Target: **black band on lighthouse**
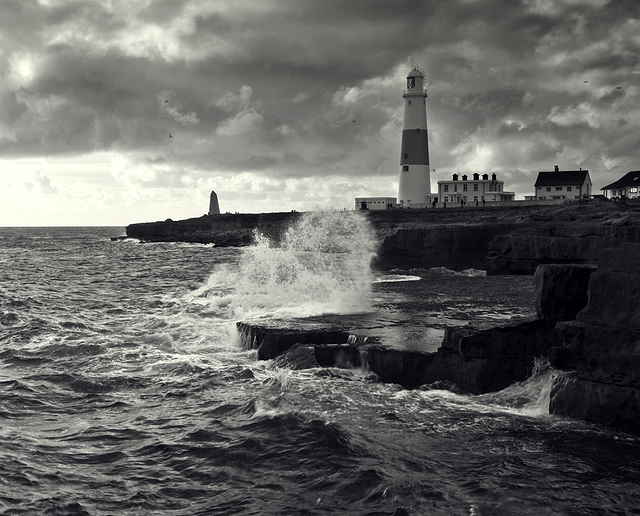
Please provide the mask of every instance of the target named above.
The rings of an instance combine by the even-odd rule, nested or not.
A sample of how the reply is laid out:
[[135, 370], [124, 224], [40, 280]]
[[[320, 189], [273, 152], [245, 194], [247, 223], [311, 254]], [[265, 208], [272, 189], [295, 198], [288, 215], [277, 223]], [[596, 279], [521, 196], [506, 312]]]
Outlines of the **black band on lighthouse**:
[[402, 131], [401, 156], [401, 165], [429, 165], [428, 145], [427, 130], [420, 130], [419, 133], [414, 129]]

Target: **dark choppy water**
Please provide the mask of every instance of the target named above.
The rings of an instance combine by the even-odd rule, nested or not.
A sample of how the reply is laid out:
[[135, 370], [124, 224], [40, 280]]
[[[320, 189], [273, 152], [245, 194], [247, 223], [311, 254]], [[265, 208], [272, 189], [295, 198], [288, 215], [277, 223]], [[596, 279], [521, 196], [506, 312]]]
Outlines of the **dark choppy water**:
[[237, 348], [234, 323], [241, 318], [293, 317], [326, 311], [330, 305], [342, 312], [363, 312], [349, 318], [393, 345], [432, 349], [445, 325], [499, 323], [511, 316], [531, 316], [531, 278], [460, 276], [413, 271], [414, 281], [391, 281], [392, 277], [367, 278], [366, 267], [345, 262], [345, 252], [321, 254], [324, 260], [342, 260], [337, 268], [309, 251], [295, 263], [288, 258], [291, 249], [274, 249], [265, 244], [242, 250], [193, 245], [110, 242], [123, 230], [103, 228], [0, 228], [0, 509], [3, 514], [155, 514], [188, 515], [261, 514], [445, 515], [640, 514], [640, 438], [545, 414], [551, 372], [543, 370], [523, 384], [486, 396], [464, 396], [441, 390], [405, 390], [378, 382], [364, 370], [284, 370], [256, 360], [254, 352]]

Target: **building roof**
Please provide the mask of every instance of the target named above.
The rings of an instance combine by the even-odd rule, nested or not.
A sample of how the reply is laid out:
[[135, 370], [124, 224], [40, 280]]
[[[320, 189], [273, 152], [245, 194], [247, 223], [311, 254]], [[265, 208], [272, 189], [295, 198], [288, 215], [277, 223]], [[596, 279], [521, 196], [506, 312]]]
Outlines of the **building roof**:
[[543, 172], [539, 172], [537, 179], [534, 185], [535, 187], [544, 186], [565, 186], [582, 185], [588, 176], [588, 170], [581, 170], [577, 171], [565, 171]]
[[601, 190], [605, 190], [620, 189], [627, 187], [634, 186], [640, 186], [640, 171], [631, 171], [615, 182], [601, 188]]

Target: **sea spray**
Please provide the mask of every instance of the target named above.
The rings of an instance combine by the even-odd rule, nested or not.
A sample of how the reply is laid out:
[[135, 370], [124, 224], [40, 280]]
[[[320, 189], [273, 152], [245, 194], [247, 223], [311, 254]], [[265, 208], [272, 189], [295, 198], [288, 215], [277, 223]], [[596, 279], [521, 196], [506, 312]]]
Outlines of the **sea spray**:
[[363, 313], [371, 310], [371, 287], [373, 280], [370, 264], [376, 252], [376, 238], [372, 227], [364, 216], [356, 212], [316, 211], [306, 213], [282, 234], [281, 239], [272, 239], [256, 231], [254, 244], [244, 250], [236, 269], [228, 268], [213, 274], [205, 286], [196, 295], [204, 296], [228, 317], [255, 318], [259, 317], [278, 318], [303, 317], [332, 313]]
[[548, 358], [544, 357], [539, 357], [534, 360], [531, 374], [526, 380], [515, 383], [500, 391], [478, 396], [477, 399], [489, 404], [505, 407], [523, 415], [536, 416], [548, 415], [549, 411], [550, 392], [555, 378], [558, 376], [559, 372], [550, 366]]

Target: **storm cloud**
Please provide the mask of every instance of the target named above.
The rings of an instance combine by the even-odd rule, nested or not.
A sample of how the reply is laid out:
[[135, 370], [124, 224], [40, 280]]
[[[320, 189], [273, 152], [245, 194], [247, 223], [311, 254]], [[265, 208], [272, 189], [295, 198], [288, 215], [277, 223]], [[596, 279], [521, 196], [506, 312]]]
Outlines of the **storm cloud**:
[[[635, 0], [473, 0], [429, 1], [351, 0], [181, 1], [1, 0], [0, 39], [0, 198], [8, 208], [0, 223], [16, 224], [17, 194], [40, 206], [58, 196], [58, 206], [74, 202], [70, 195], [83, 197], [83, 206], [120, 215], [114, 224], [165, 217], [197, 216], [206, 210], [210, 189], [217, 190], [222, 211], [276, 211], [319, 207], [350, 208], [357, 195], [396, 195], [404, 77], [415, 64], [425, 70], [429, 87], [428, 118], [433, 184], [455, 172], [497, 173], [519, 197], [531, 193], [538, 170], [589, 168], [595, 190], [640, 166], [638, 151], [640, 140], [640, 4]], [[25, 177], [47, 178], [47, 188], [24, 189]]]

